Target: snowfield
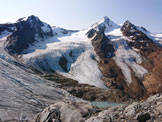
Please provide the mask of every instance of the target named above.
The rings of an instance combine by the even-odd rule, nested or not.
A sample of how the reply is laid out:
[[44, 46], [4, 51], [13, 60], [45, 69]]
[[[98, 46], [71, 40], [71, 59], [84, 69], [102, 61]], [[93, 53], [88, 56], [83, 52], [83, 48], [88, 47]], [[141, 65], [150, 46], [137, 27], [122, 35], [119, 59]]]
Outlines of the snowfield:
[[[24, 51], [23, 59], [25, 63], [26, 64], [31, 67], [33, 67], [38, 70], [42, 72], [43, 72], [43, 70], [50, 72], [50, 71], [54, 71], [59, 73], [65, 76], [73, 79], [78, 81], [79, 83], [83, 84], [87, 84], [102, 88], [106, 88], [106, 87], [101, 79], [102, 78], [102, 74], [99, 69], [96, 60], [95, 62], [95, 57], [97, 57], [89, 39], [85, 36], [88, 30], [82, 30], [78, 32], [70, 32], [66, 34], [63, 34], [60, 29], [56, 28], [53, 29], [55, 34], [57, 33], [57, 36], [55, 36], [51, 38], [46, 39], [43, 41], [36, 39], [39, 40], [28, 48], [28, 49]], [[59, 63], [60, 59], [63, 55], [66, 58], [67, 62], [67, 72], [63, 70]]]
[[[144, 77], [144, 75], [148, 72], [144, 67], [140, 65], [142, 63], [142, 59], [140, 55], [136, 49], [131, 50], [125, 41], [130, 39], [124, 37], [120, 29], [121, 26], [116, 24], [107, 17], [104, 17], [102, 20], [96, 23], [89, 28], [84, 30], [76, 31], [67, 31], [61, 28], [57, 27], [53, 27], [53, 32], [55, 36], [51, 38], [48, 38], [44, 40], [37, 38], [38, 41], [31, 45], [28, 49], [24, 51], [23, 57], [24, 63], [31, 67], [33, 67], [38, 70], [42, 72], [46, 71], [49, 72], [55, 71], [67, 77], [78, 81], [79, 83], [92, 85], [101, 88], [106, 88], [102, 79], [102, 74], [98, 67], [96, 60], [98, 58], [94, 50], [90, 40], [87, 38], [86, 34], [89, 30], [93, 28], [97, 31], [100, 30], [104, 31], [106, 36], [110, 39], [112, 44], [114, 45], [115, 51], [115, 57], [113, 58], [122, 71], [124, 75], [126, 81], [128, 85], [132, 82], [131, 74], [132, 70], [137, 78], [138, 77], [141, 81]], [[67, 66], [67, 71], [60, 66], [59, 62], [62, 57], [66, 58]]]
[[[71, 78], [78, 81], [79, 83], [92, 85], [101, 88], [106, 88], [103, 81], [102, 80], [102, 74], [98, 67], [98, 65], [96, 61], [98, 58], [94, 50], [90, 40], [87, 38], [86, 34], [89, 30], [93, 28], [97, 30], [97, 31], [103, 29], [104, 29], [105, 32], [109, 32], [115, 29], [120, 27], [120, 26], [116, 24], [107, 17], [104, 17], [103, 19], [87, 29], [78, 31], [70, 31], [62, 29], [58, 27], [53, 27], [53, 32], [55, 36], [51, 38], [48, 38], [44, 40], [37, 38], [38, 41], [31, 45], [28, 49], [23, 52], [25, 53], [22, 57], [24, 61], [24, 63], [31, 67], [33, 67], [38, 70], [42, 72], [45, 71], [49, 72], [54, 71], [63, 75], [69, 78]], [[67, 71], [66, 71], [60, 66], [59, 62], [62, 56], [66, 58], [67, 62]]]

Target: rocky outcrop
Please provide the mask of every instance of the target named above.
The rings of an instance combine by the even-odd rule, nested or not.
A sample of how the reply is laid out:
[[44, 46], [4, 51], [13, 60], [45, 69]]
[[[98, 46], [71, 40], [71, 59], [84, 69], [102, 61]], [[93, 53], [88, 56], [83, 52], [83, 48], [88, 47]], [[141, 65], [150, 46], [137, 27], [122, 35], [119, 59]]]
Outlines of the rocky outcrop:
[[13, 24], [16, 29], [8, 38], [7, 40], [8, 44], [7, 44], [6, 48], [10, 54], [21, 54], [23, 50], [25, 50], [28, 46], [38, 40], [37, 39], [38, 37], [40, 41], [42, 37], [43, 38], [50, 36], [53, 36], [53, 32], [51, 26], [47, 24], [40, 21], [38, 17], [31, 15], [33, 16], [28, 17], [27, 20], [22, 19], [24, 18], [18, 20], [17, 23]]
[[92, 46], [93, 46], [95, 51], [100, 58], [103, 59], [110, 58], [114, 56], [114, 52], [115, 50], [113, 46], [110, 42], [110, 41], [105, 35], [103, 31], [97, 31], [93, 29], [92, 29], [88, 31], [86, 35], [87, 35], [87, 37], [92, 39], [91, 42], [92, 42]]
[[[131, 50], [137, 53], [141, 57], [142, 63], [138, 63], [137, 59], [129, 59], [133, 61], [132, 62], [136, 63], [144, 68], [147, 73], [145, 75], [138, 77], [134, 69], [130, 68], [129, 67], [131, 74], [130, 73], [132, 82], [128, 85], [126, 81], [126, 76], [124, 76], [123, 72], [120, 66], [116, 64], [116, 59], [114, 59], [116, 50], [115, 48], [115, 44], [113, 45], [112, 39], [111, 35], [105, 35], [105, 26], [101, 26], [102, 24], [105, 25], [105, 21], [101, 23], [100, 23], [88, 31], [86, 35], [90, 39], [96, 53], [99, 56], [98, 65], [103, 75], [103, 78], [102, 78], [106, 85], [110, 88], [115, 88], [119, 89], [123, 91], [127, 94], [136, 99], [146, 98], [147, 96], [155, 94], [161, 92], [162, 86], [162, 79], [160, 74], [162, 73], [162, 67], [160, 62], [162, 61], [162, 48], [158, 45], [149, 37], [149, 33], [145, 28], [136, 26], [131, 23], [127, 20], [120, 29], [122, 33], [122, 39], [125, 40], [120, 42], [125, 42], [127, 46], [127, 50]], [[118, 38], [117, 35], [113, 35], [115, 38]], [[137, 70], [141, 70], [140, 68]], [[110, 28], [112, 27], [107, 26]], [[151, 87], [154, 86], [156, 87]]]
[[63, 70], [67, 72], [68, 71], [67, 66], [68, 61], [67, 60], [64, 56], [62, 56], [59, 61], [59, 64]]
[[106, 110], [102, 110], [98, 108], [94, 107], [89, 104], [84, 103], [68, 102], [63, 102], [57, 103], [48, 107], [43, 111], [39, 114], [37, 116], [34, 122], [52, 122], [50, 121], [59, 122], [107, 122], [154, 122], [161, 122], [162, 120], [162, 105], [161, 101], [162, 99], [162, 95], [158, 94], [149, 98], [145, 101], [135, 102], [129, 105], [123, 105], [107, 108], [104, 109]]
[[142, 82], [143, 86], [145, 89], [146, 94], [151, 95], [161, 92], [162, 86], [162, 76], [161, 78], [162, 70], [162, 64], [161, 66], [162, 58], [162, 48], [153, 41], [147, 34], [148, 33], [146, 29], [138, 27], [134, 25], [128, 21], [126, 21], [122, 27], [121, 30], [122, 31], [124, 36], [125, 36], [130, 40], [127, 40], [128, 45], [133, 49], [135, 49], [139, 53], [141, 54], [143, 58], [143, 62], [142, 64], [144, 68], [148, 70], [149, 73], [146, 75]]
[[105, 89], [99, 88], [85, 84], [80, 84], [75, 80], [68, 78], [67, 78], [56, 73], [52, 73], [54, 74], [49, 74], [43, 75], [41, 76], [48, 80], [58, 83], [58, 87], [65, 90], [74, 96], [78, 97], [88, 101], [107, 101], [123, 103], [124, 102], [129, 102], [133, 100], [121, 90], [113, 88], [114, 89]]
[[15, 31], [16, 28], [15, 28], [14, 24], [8, 23], [4, 24], [0, 24], [0, 35], [5, 31], [11, 32]]
[[93, 46], [96, 53], [99, 57], [100, 59], [97, 61], [100, 69], [103, 75], [103, 80], [108, 87], [112, 89], [114, 88], [119, 89], [132, 97], [136, 99], [143, 97], [144, 93], [144, 88], [142, 88], [142, 86], [138, 81], [132, 72], [132, 77], [134, 82], [130, 85], [128, 86], [125, 80], [125, 78], [120, 68], [115, 62], [113, 58], [115, 56], [115, 52], [114, 45], [112, 44], [110, 39], [107, 39], [109, 38], [105, 36], [104, 32], [98, 31], [94, 30], [96, 29], [92, 29], [88, 31], [87, 36], [87, 37], [91, 39], [92, 45]]
[[98, 109], [94, 107], [89, 104], [85, 103], [81, 103], [80, 101], [80, 103], [70, 102], [66, 101], [68, 102], [60, 102], [50, 106], [43, 111], [41, 112], [43, 113], [38, 114], [38, 115], [35, 120], [34, 122], [83, 122], [89, 117], [93, 114], [95, 114], [100, 111]]
[[151, 53], [156, 51], [161, 50], [161, 48], [153, 42], [153, 40], [147, 36], [144, 32], [145, 32], [147, 33], [146, 29], [144, 29], [140, 27], [138, 27], [134, 25], [128, 21], [126, 21], [121, 28], [121, 32], [122, 31], [124, 36], [128, 37], [131, 40], [127, 41], [127, 42], [130, 47], [133, 48], [139, 49], [139, 52], [144, 56], [148, 57]]

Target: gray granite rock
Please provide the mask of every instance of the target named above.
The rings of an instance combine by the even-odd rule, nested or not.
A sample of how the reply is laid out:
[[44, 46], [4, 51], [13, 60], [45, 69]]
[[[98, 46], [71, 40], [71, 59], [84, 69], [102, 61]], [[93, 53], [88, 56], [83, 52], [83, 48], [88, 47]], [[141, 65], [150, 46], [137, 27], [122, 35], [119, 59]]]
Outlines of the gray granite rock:
[[[162, 120], [162, 108], [160, 103], [162, 99], [162, 95], [155, 95], [151, 97], [150, 97], [146, 100], [145, 101], [135, 102], [129, 105], [122, 105], [109, 108], [106, 108], [100, 112], [99, 112], [101, 109], [94, 107], [89, 104], [80, 102], [60, 102], [50, 106], [45, 109], [44, 111], [37, 115], [36, 120], [33, 122], [50, 122], [52, 121], [50, 120], [55, 120], [51, 122], [59, 121], [64, 122], [147, 122], [161, 122]], [[51, 117], [51, 116], [54, 112], [54, 116]], [[147, 109], [143, 109], [146, 108], [147, 106]], [[60, 114], [55, 114], [58, 113]]]

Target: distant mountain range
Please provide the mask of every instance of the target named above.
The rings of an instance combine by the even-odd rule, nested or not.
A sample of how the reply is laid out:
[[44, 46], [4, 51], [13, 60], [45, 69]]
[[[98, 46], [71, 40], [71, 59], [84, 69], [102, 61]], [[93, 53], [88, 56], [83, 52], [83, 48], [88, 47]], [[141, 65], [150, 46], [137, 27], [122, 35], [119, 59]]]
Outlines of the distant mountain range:
[[[21, 80], [17, 82], [26, 89], [29, 84], [24, 79], [30, 80], [35, 79], [31, 87], [36, 87], [34, 84], [38, 79], [41, 83], [43, 79], [38, 76], [32, 75], [29, 73], [34, 71], [41, 74], [48, 74], [57, 73], [62, 76], [68, 78], [78, 81], [79, 84], [85, 84], [105, 89], [118, 89], [124, 93], [135, 99], [147, 98], [149, 96], [161, 92], [162, 86], [162, 34], [153, 34], [143, 27], [136, 26], [127, 20], [122, 26], [117, 24], [107, 17], [102, 18], [102, 19], [86, 29], [80, 30], [67, 30], [59, 27], [53, 26], [41, 21], [38, 17], [33, 15], [26, 18], [21, 18], [15, 23], [0, 24], [0, 58], [1, 62], [0, 67], [3, 68], [7, 65], [14, 71], [14, 70], [19, 74], [15, 75], [16, 79], [20, 79], [18, 75], [21, 75]], [[5, 78], [4, 72], [8, 71], [12, 74], [7, 67], [2, 74], [0, 72], [0, 78], [3, 79]], [[13, 64], [16, 63], [14, 67], [10, 64]], [[6, 83], [15, 78], [13, 77]], [[39, 89], [43, 89], [39, 85]], [[22, 80], [22, 78], [24, 83], [21, 84]], [[29, 92], [33, 90], [28, 89]], [[40, 91], [37, 92], [42, 95]], [[47, 90], [46, 87], [42, 87]], [[59, 97], [64, 97], [64, 95]], [[8, 83], [6, 87], [8, 87]]]

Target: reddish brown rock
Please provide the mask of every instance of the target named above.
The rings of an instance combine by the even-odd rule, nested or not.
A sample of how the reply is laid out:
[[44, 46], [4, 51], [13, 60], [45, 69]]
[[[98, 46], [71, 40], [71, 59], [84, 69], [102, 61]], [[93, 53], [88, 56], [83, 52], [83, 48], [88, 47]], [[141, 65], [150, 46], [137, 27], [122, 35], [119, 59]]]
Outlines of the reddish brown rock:
[[[133, 41], [127, 41], [128, 45], [133, 48], [139, 49], [140, 52], [143, 58], [143, 61], [142, 66], [146, 69], [148, 70], [148, 74], [147, 74], [142, 82], [142, 84], [145, 90], [146, 90], [145, 94], [152, 95], [161, 92], [162, 86], [162, 48], [156, 44], [143, 32], [137, 29], [137, 27], [129, 22], [128, 20], [123, 26], [121, 29], [121, 32], [122, 30], [124, 36], [128, 37], [128, 38]], [[142, 31], [146, 31], [145, 29]]]
[[[121, 90], [135, 99], [137, 98], [138, 99], [143, 97], [145, 89], [143, 88], [141, 83], [138, 82], [140, 82], [135, 76], [132, 72], [131, 76], [132, 75], [133, 82], [128, 86], [126, 82], [123, 74], [120, 68], [118, 67], [113, 58], [115, 56], [114, 54], [115, 50], [113, 46], [110, 42], [112, 40], [110, 40], [105, 36], [104, 32], [99, 32], [92, 30], [87, 34], [89, 38], [90, 36], [91, 38], [92, 44], [94, 47], [94, 49], [99, 57], [100, 57], [100, 60], [98, 62], [99, 68], [101, 71], [103, 75], [103, 80], [108, 87], [110, 88], [114, 88], [119, 89]], [[104, 44], [105, 46], [105, 48], [101, 45]], [[105, 55], [108, 54], [110, 55]]]

